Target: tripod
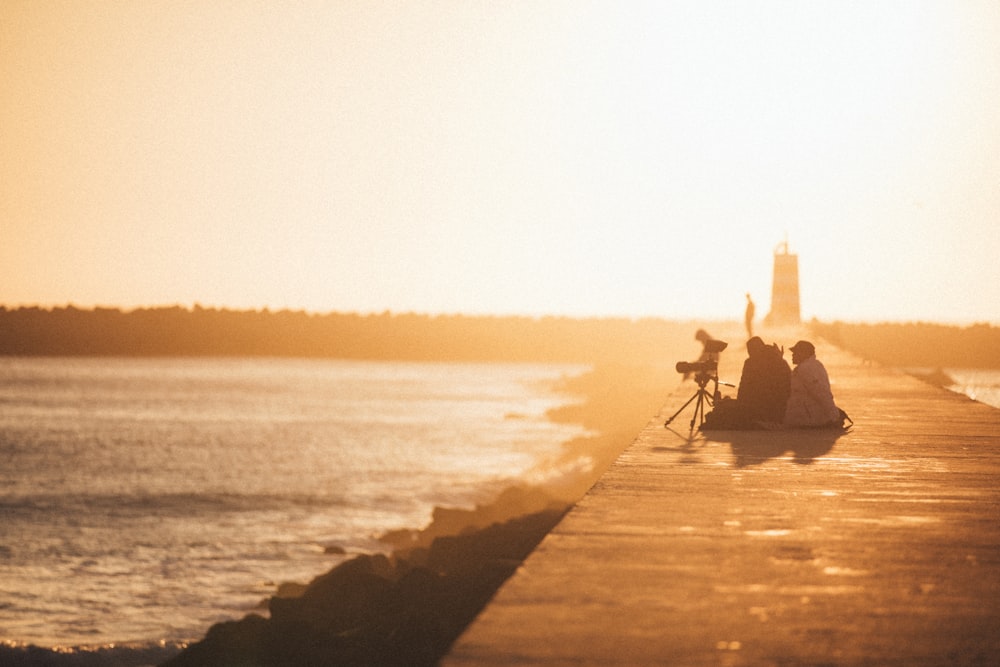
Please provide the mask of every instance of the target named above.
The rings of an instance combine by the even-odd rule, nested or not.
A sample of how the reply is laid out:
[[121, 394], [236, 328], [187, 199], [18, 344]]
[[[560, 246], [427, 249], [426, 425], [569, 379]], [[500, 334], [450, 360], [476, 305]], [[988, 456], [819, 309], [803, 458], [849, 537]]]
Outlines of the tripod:
[[[696, 401], [694, 414], [690, 423], [690, 430], [694, 430], [695, 421], [698, 421], [699, 429], [704, 422], [705, 414], [705, 405], [712, 407], [720, 395], [718, 387], [719, 383], [717, 374], [701, 371], [694, 376], [699, 389], [671, 416], [664, 423], [665, 429], [691, 403]], [[710, 381], [714, 383], [713, 391], [709, 392], [705, 387]]]

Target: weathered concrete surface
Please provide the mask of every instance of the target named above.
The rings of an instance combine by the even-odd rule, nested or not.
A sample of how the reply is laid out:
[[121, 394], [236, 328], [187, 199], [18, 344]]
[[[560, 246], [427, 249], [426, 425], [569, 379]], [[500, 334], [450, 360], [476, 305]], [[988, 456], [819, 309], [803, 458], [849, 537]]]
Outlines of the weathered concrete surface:
[[[1000, 664], [1000, 411], [885, 368], [866, 364], [819, 341], [818, 354], [830, 371], [838, 404], [857, 422], [852, 432], [838, 437], [820, 432], [723, 432], [690, 438], [686, 413], [664, 429], [663, 422], [696, 388], [684, 383], [602, 478], [534, 552], [454, 646], [444, 665], [905, 665]], [[730, 350], [728, 372], [737, 380], [743, 350]]]

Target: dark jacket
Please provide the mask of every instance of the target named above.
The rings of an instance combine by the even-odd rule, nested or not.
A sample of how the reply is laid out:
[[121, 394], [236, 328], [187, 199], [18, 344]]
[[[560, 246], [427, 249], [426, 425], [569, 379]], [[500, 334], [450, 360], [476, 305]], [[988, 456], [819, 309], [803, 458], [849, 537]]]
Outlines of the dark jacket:
[[787, 362], [783, 359], [781, 350], [776, 345], [764, 346], [749, 355], [744, 364], [738, 388], [737, 401], [742, 418], [752, 423], [759, 421], [782, 422], [790, 392], [791, 370]]

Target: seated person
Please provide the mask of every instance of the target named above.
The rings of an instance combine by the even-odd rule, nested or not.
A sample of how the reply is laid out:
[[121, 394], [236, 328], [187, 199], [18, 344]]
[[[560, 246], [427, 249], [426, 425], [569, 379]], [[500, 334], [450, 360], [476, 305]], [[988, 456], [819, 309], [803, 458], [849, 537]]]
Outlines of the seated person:
[[[713, 353], [709, 351], [710, 347], [710, 343], [714, 341], [711, 335], [703, 329], [698, 329], [694, 338], [702, 344], [702, 351], [695, 363], [702, 363], [708, 361], [718, 361], [718, 353]], [[695, 374], [691, 372], [686, 372], [683, 375], [684, 381], [689, 379]]]
[[789, 397], [791, 369], [783, 358], [781, 349], [776, 345], [766, 345], [760, 337], [754, 336], [746, 342], [748, 357], [744, 364], [738, 388], [737, 405], [743, 419], [750, 427], [761, 422], [781, 422], [785, 415], [787, 402]]
[[792, 362], [796, 366], [791, 375], [791, 391], [787, 404], [783, 422], [786, 427], [825, 427], [841, 424], [840, 410], [835, 404], [827, 371], [821, 362], [816, 358], [814, 345], [807, 341], [799, 341], [791, 348], [792, 354]]
[[789, 395], [791, 370], [783, 358], [782, 351], [777, 345], [766, 345], [760, 337], [754, 336], [747, 343], [748, 357], [744, 363], [736, 399], [724, 398], [716, 403], [712, 412], [708, 414], [703, 428], [736, 430], [761, 428], [766, 424], [780, 423], [784, 418]]

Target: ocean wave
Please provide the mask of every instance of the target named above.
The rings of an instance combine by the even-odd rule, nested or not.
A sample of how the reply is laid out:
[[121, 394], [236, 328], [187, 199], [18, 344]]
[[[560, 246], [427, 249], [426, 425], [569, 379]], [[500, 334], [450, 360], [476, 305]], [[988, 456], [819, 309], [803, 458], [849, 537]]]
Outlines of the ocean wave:
[[159, 493], [83, 494], [33, 493], [26, 495], [0, 497], [0, 512], [6, 516], [21, 516], [36, 513], [98, 513], [109, 518], [122, 517], [129, 515], [170, 517], [215, 514], [288, 508], [328, 508], [349, 505], [350, 501], [342, 495], [306, 493], [262, 493], [246, 494], [224, 493]]
[[63, 647], [46, 648], [9, 642], [0, 642], [0, 664], [9, 667], [146, 667], [160, 664], [174, 656], [186, 647], [187, 643], [160, 641], [151, 643], [123, 644], [111, 644], [95, 646]]

